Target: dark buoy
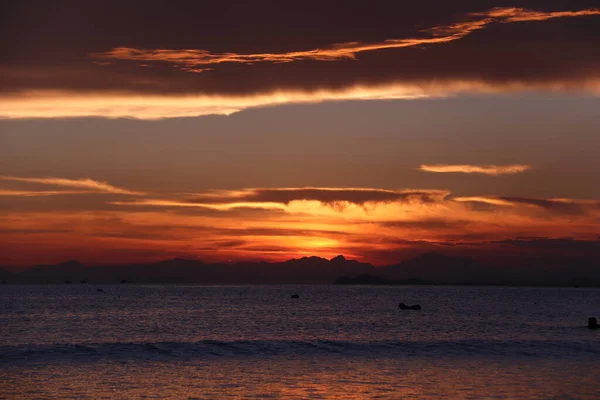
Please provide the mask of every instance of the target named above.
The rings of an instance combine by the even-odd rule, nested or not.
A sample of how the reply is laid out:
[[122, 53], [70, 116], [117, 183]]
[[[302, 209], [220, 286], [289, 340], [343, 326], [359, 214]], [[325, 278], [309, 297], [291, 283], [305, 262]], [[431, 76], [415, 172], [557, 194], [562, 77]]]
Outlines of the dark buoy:
[[420, 305], [419, 304], [408, 306], [404, 303], [399, 303], [398, 308], [401, 310], [420, 310], [422, 309]]
[[289, 297], [296, 299], [300, 297], [298, 294], [294, 294]]
[[588, 328], [591, 329], [600, 329], [600, 325], [598, 323], [596, 318], [592, 317], [591, 316], [588, 320]]

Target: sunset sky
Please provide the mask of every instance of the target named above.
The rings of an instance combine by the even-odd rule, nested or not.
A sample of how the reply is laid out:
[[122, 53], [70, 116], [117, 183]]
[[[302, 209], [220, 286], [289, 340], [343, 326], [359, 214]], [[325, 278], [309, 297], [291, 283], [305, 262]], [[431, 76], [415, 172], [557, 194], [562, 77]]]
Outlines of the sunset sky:
[[178, 257], [209, 261], [282, 260], [310, 255], [330, 258], [339, 254], [378, 265], [397, 262], [429, 250], [492, 259], [502, 256], [600, 255], [600, 5], [597, 1], [560, 0], [530, 1], [301, 1], [145, 1], [8, 1], [0, 6], [0, 266], [24, 266], [76, 259], [89, 265], [143, 262]]

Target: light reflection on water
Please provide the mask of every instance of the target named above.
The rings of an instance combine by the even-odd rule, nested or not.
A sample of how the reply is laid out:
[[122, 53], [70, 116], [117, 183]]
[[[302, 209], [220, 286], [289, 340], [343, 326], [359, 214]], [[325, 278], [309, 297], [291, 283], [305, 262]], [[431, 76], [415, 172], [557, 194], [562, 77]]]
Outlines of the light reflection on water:
[[368, 398], [389, 399], [432, 398], [447, 399], [522, 398], [535, 399], [562, 398], [597, 399], [599, 392], [597, 379], [600, 369], [596, 366], [577, 363], [571, 363], [563, 367], [547, 361], [536, 361], [440, 360], [405, 359], [401, 360], [368, 360], [328, 357], [324, 359], [301, 358], [292, 360], [286, 359], [220, 360], [198, 363], [132, 362], [49, 366], [29, 369], [9, 368], [3, 372], [4, 388], [0, 395], [29, 399], [40, 398], [158, 398], [175, 399], [196, 398], [209, 399], [272, 398], [295, 399], [363, 399]]
[[[386, 399], [409, 398], [600, 398], [600, 333], [584, 328], [588, 316], [599, 315], [600, 290], [535, 288], [278, 286], [242, 286], [238, 287], [103, 285], [103, 293], [91, 285], [3, 285], [0, 293], [0, 398], [277, 398]], [[423, 304], [422, 312], [403, 312], [396, 310], [398, 302]], [[292, 293], [300, 293], [300, 299], [289, 299]]]

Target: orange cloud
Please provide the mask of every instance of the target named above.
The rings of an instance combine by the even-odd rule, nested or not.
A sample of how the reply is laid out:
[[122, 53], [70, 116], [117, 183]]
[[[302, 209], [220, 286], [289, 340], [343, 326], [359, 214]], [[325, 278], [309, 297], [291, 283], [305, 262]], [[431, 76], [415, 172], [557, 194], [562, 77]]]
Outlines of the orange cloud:
[[450, 193], [443, 190], [412, 190], [408, 189], [396, 190], [369, 188], [340, 188], [318, 187], [302, 187], [298, 188], [251, 188], [234, 191], [210, 191], [202, 193], [187, 201], [191, 203], [209, 201], [220, 203], [233, 200], [251, 202], [271, 202], [287, 204], [291, 202], [300, 200], [313, 201], [330, 204], [338, 202], [347, 202], [361, 205], [369, 202], [373, 203], [417, 200], [421, 202], [434, 202], [442, 199]]
[[[107, 183], [90, 179], [78, 179], [56, 178], [52, 177], [44, 178], [32, 178], [8, 176], [0, 176], [0, 180], [48, 185], [63, 187], [69, 187], [87, 189], [94, 192], [130, 195], [143, 195], [147, 193], [134, 191], [114, 186]], [[60, 192], [50, 192], [48, 193], [62, 194], [69, 193], [67, 192]], [[80, 193], [91, 193], [88, 191], [86, 192], [78, 192]], [[70, 192], [70, 194], [78, 193], [76, 192]], [[36, 193], [32, 191], [28, 193]]]
[[496, 165], [480, 165], [458, 164], [453, 165], [449, 164], [433, 164], [431, 165], [422, 165], [418, 168], [422, 171], [438, 173], [473, 173], [491, 175], [496, 176], [501, 175], [522, 173], [530, 169], [530, 165], [517, 164], [500, 166]]
[[470, 197], [457, 197], [452, 200], [459, 202], [484, 203], [497, 206], [520, 207], [539, 209], [546, 212], [571, 215], [580, 214], [585, 214], [591, 211], [597, 210], [600, 203], [596, 201], [558, 198], [543, 199], [508, 196], [474, 196]]
[[532, 10], [521, 8], [507, 8], [500, 7], [491, 9], [488, 12], [474, 13], [469, 14], [475, 16], [497, 18], [501, 19], [500, 22], [512, 22], [535, 21], [542, 21], [555, 18], [567, 18], [587, 16], [600, 15], [600, 9], [596, 8], [573, 11], [563, 11], [547, 12]]
[[[338, 90], [321, 90], [303, 91], [279, 90], [271, 92], [246, 95], [138, 95], [130, 93], [84, 93], [57, 91], [38, 91], [0, 96], [0, 118], [55, 118], [96, 116], [112, 118], [134, 118], [151, 120], [167, 118], [188, 117], [216, 114], [229, 115], [251, 107], [272, 106], [291, 103], [314, 103], [341, 100], [373, 100], [412, 99], [430, 97], [441, 97], [473, 87], [482, 87], [482, 91], [495, 91], [483, 84], [458, 82], [444, 87], [394, 84], [375, 86], [354, 86]], [[596, 86], [600, 93], [600, 83]]]
[[209, 191], [181, 199], [142, 199], [134, 201], [115, 201], [108, 204], [123, 206], [149, 206], [171, 208], [201, 208], [222, 211], [227, 211], [237, 209], [250, 209], [277, 210], [293, 213], [329, 216], [342, 214], [356, 218], [362, 218], [367, 215], [371, 218], [386, 218], [387, 207], [378, 207], [382, 205], [396, 204], [393, 212], [398, 212], [396, 207], [419, 207], [425, 204], [433, 204], [442, 202], [449, 192], [441, 190], [392, 190], [365, 188], [324, 188], [308, 187], [306, 188], [255, 188], [232, 191]]
[[196, 68], [200, 66], [227, 63], [252, 64], [259, 63], [286, 63], [303, 60], [326, 61], [334, 61], [351, 59], [356, 59], [357, 54], [363, 52], [446, 43], [458, 40], [478, 30], [485, 29], [488, 25], [498, 23], [511, 23], [531, 21], [541, 21], [558, 18], [568, 18], [600, 15], [600, 9], [589, 9], [573, 11], [545, 12], [512, 7], [514, 8], [494, 8], [486, 12], [478, 13], [472, 13], [467, 16], [470, 20], [431, 28], [423, 31], [430, 33], [433, 37], [417, 38], [391, 39], [375, 43], [366, 43], [356, 42], [332, 44], [328, 47], [282, 53], [261, 53], [249, 54], [227, 53], [212, 53], [208, 50], [196, 49], [155, 49], [151, 50], [126, 47], [117, 47], [103, 53], [92, 53], [93, 58], [105, 60], [116, 60], [152, 61], [172, 63], [187, 72], [203, 72], [208, 69]]
[[474, 80], [456, 80], [442, 83], [431, 82], [404, 84], [393, 83], [378, 85], [356, 85], [340, 89], [323, 89], [302, 91], [282, 90], [245, 95], [143, 95], [124, 92], [118, 93], [108, 92], [84, 93], [64, 91], [36, 91], [0, 96], [0, 118], [12, 119], [29, 118], [57, 118], [93, 116], [111, 118], [134, 118], [148, 120], [221, 114], [228, 115], [250, 108], [283, 105], [281, 104], [317, 103], [329, 101], [368, 100], [405, 100], [429, 98], [443, 98], [462, 93], [506, 93], [534, 90], [557, 92], [577, 90], [600, 95], [600, 80], [583, 80], [576, 82], [509, 82], [498, 84], [492, 84]]
[[97, 192], [89, 191], [32, 191], [24, 190], [2, 189], [0, 187], [0, 196], [19, 196], [24, 197], [47, 196], [68, 195], [81, 194], [91, 194]]
[[[330, 258], [340, 253], [374, 262], [392, 262], [396, 250], [440, 246], [485, 246], [491, 242], [520, 237], [594, 237], [600, 227], [600, 208], [595, 200], [547, 199], [489, 196], [451, 198], [447, 191], [415, 190], [394, 190], [370, 188], [255, 188], [251, 189], [206, 191], [178, 199], [165, 193], [128, 202], [113, 202], [110, 208], [103, 207], [105, 199], [98, 197], [96, 205], [86, 201], [86, 210], [55, 210], [37, 211], [25, 208], [20, 212], [17, 200], [8, 214], [0, 214], [0, 262], [7, 264], [29, 264], [78, 258], [82, 261], [110, 263], [174, 257], [189, 257], [218, 261], [257, 259], [281, 260], [306, 255], [317, 255]], [[472, 203], [485, 203], [493, 207], [478, 207]]]
[[285, 211], [286, 207], [280, 203], [268, 202], [235, 202], [222, 204], [218, 204], [184, 201], [172, 200], [150, 199], [144, 199], [146, 200], [132, 201], [119, 201], [111, 202], [108, 204], [128, 206], [146, 206], [169, 207], [194, 207], [210, 209], [223, 211], [241, 208], [272, 209], [281, 209]]
[[459, 202], [466, 202], [481, 203], [493, 205], [498, 206], [512, 206], [515, 204], [511, 202], [506, 200], [493, 197], [479, 196], [469, 196], [467, 197], [457, 197], [453, 198], [454, 201]]

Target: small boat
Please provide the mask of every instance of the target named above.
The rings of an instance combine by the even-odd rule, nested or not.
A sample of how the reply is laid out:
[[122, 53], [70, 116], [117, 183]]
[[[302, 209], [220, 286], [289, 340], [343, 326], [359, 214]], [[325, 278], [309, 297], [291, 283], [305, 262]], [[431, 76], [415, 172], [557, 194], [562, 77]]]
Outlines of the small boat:
[[398, 308], [402, 310], [421, 310], [422, 308], [419, 304], [408, 306], [404, 303], [399, 303]]

